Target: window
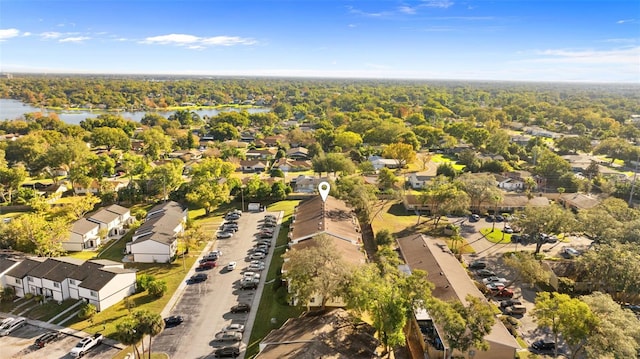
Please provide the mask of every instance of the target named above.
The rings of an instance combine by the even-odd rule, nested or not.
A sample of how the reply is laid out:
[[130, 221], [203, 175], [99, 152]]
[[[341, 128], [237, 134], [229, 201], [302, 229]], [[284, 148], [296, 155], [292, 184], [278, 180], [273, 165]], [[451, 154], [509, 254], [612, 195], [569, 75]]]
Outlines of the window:
[[20, 279], [16, 278], [15, 280], [16, 284], [22, 284], [22, 281]]
[[60, 286], [60, 284], [56, 282], [53, 283], [53, 284], [55, 288], [59, 288]]
[[94, 297], [97, 297], [98, 296], [97, 292], [93, 291], [90, 291], [90, 295]]
[[27, 278], [29, 282], [33, 282], [33, 278], [29, 276], [28, 278], [27, 276]]
[[75, 285], [76, 284], [75, 280], [71, 279], [70, 278], [69, 282], [71, 285]]

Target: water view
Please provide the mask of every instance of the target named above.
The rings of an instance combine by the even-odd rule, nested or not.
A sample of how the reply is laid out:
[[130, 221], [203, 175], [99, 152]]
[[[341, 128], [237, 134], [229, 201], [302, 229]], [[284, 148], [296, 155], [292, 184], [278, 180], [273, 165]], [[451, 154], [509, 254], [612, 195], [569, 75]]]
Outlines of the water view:
[[[57, 113], [61, 120], [69, 124], [78, 124], [87, 118], [94, 118], [101, 114], [109, 112], [102, 111], [76, 110], [71, 111], [55, 110], [41, 108], [26, 104], [21, 101], [10, 99], [0, 99], [0, 120], [11, 120], [21, 118], [25, 113], [38, 112], [48, 113], [53, 112]], [[270, 108], [259, 107], [245, 108], [241, 109], [233, 107], [212, 109], [204, 109], [192, 110], [202, 117], [206, 116], [211, 117], [218, 115], [221, 112], [246, 110], [250, 113], [270, 112]], [[123, 117], [138, 122], [146, 115], [147, 111], [137, 111], [133, 112], [117, 112]], [[167, 118], [176, 111], [154, 111]]]

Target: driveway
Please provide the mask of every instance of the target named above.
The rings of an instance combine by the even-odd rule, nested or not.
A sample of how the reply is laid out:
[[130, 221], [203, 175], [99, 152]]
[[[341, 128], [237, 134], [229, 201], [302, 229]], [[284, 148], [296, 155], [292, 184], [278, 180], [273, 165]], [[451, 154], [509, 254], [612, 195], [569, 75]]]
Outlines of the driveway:
[[[479, 231], [483, 228], [491, 228], [493, 224], [482, 218], [477, 222], [469, 222], [467, 217], [450, 217], [448, 222], [457, 224], [461, 226], [461, 234], [470, 246], [474, 249], [475, 253], [463, 256], [468, 263], [480, 259], [488, 262], [488, 268], [495, 272], [497, 276], [505, 278], [509, 281], [515, 280], [516, 274], [512, 269], [504, 265], [502, 261], [502, 253], [514, 251], [535, 251], [535, 244], [526, 245], [514, 243], [493, 243], [487, 240]], [[522, 283], [516, 282], [509, 288], [514, 290], [514, 299], [519, 299], [527, 308], [527, 314], [516, 316], [520, 323], [519, 330], [523, 338], [529, 345], [536, 340], [546, 338], [552, 338], [549, 332], [539, 329], [530, 314], [534, 307], [535, 297], [538, 290]], [[561, 257], [562, 249], [569, 246], [579, 250], [586, 250], [591, 245], [591, 241], [584, 237], [568, 237], [568, 242], [560, 242], [549, 244], [543, 244], [540, 252], [551, 257]], [[495, 223], [495, 229], [501, 229], [505, 223]], [[499, 305], [499, 299], [493, 302]]]
[[[244, 212], [238, 222], [239, 229], [231, 238], [217, 240], [214, 247], [223, 252], [218, 261], [219, 266], [204, 272], [209, 275], [208, 280], [202, 283], [186, 285], [172, 309], [163, 311], [163, 315], [181, 315], [185, 319], [182, 324], [172, 328], [167, 328], [153, 340], [153, 352], [165, 352], [172, 358], [212, 358], [216, 348], [234, 343], [219, 343], [215, 341], [215, 334], [228, 324], [237, 323], [246, 325], [244, 340], [239, 346], [243, 350], [250, 335], [251, 324], [247, 322], [250, 315], [255, 315], [258, 303], [256, 293], [262, 288], [266, 269], [262, 272], [261, 284], [257, 290], [243, 290], [239, 288], [239, 282], [248, 263], [248, 256], [254, 246], [259, 224], [268, 212]], [[251, 313], [230, 313], [230, 308], [238, 303], [250, 303], [252, 307]], [[226, 266], [231, 260], [237, 262], [237, 268], [232, 271], [227, 271]], [[195, 271], [192, 267], [185, 279], [190, 277]], [[268, 267], [269, 255], [264, 261]], [[279, 217], [280, 213], [271, 213]]]

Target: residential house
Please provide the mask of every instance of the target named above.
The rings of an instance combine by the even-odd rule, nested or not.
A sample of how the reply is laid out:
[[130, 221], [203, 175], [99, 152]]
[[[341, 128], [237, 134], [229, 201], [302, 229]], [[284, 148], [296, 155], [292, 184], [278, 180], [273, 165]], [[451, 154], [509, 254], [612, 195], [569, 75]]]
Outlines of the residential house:
[[499, 181], [498, 183], [498, 187], [506, 191], [523, 191], [525, 188], [525, 182], [520, 180], [508, 177], [502, 176], [496, 176]]
[[[342, 201], [331, 196], [327, 197], [325, 202], [320, 196], [315, 196], [298, 204], [295, 210], [288, 235], [289, 241], [289, 250], [296, 250], [313, 249], [317, 245], [317, 237], [323, 236], [331, 241], [338, 255], [347, 263], [354, 266], [366, 263], [366, 257], [362, 249], [362, 239], [361, 230], [355, 213]], [[328, 299], [326, 306], [341, 307], [345, 305], [343, 298]], [[323, 298], [319, 294], [312, 297], [308, 305], [313, 306], [322, 306]], [[281, 269], [284, 274], [287, 270], [287, 260]], [[292, 305], [296, 302], [294, 295]]]
[[[449, 249], [444, 241], [433, 238], [428, 238], [421, 233], [397, 239], [402, 258], [408, 267], [410, 271], [422, 270], [427, 273], [427, 280], [435, 285], [431, 294], [436, 298], [446, 301], [460, 301], [464, 306], [468, 304], [466, 299], [468, 295], [478, 298], [485, 303], [485, 298], [468, 274], [466, 270], [460, 263]], [[489, 349], [485, 351], [474, 348], [475, 354], [474, 359], [513, 359], [520, 346], [516, 340], [509, 332], [500, 320], [496, 320], [489, 333], [484, 339], [489, 343]], [[450, 354], [457, 355], [463, 354], [456, 351], [450, 353], [449, 343], [443, 338], [438, 338], [444, 350], [439, 350], [432, 346], [427, 346], [427, 357], [432, 358], [449, 358]], [[433, 320], [433, 325], [442, 333], [442, 323]]]
[[287, 158], [281, 158], [273, 164], [272, 168], [276, 169], [276, 168], [281, 170], [286, 173], [287, 172], [298, 172], [310, 170], [313, 168], [312, 162], [308, 160], [295, 160]]
[[269, 162], [268, 160], [241, 160], [240, 163], [240, 168], [242, 172], [253, 172], [258, 173], [263, 172], [268, 168]]
[[292, 179], [290, 184], [294, 192], [301, 193], [316, 193], [319, 183], [328, 180], [325, 178], [319, 178], [310, 176], [300, 175], [297, 177]]
[[355, 319], [345, 310], [337, 308], [320, 314], [306, 313], [297, 318], [290, 318], [279, 328], [271, 331], [259, 344], [259, 352], [255, 357], [256, 359], [305, 358], [336, 358], [369, 359], [378, 357], [375, 350], [380, 344], [374, 335], [376, 330], [368, 324]]
[[523, 131], [527, 134], [533, 136], [549, 138], [553, 138], [553, 139], [562, 137], [562, 135], [558, 133], [552, 131], [546, 130], [537, 126], [529, 126], [531, 127], [527, 127], [523, 128]]
[[168, 153], [168, 157], [172, 159], [179, 159], [183, 161], [183, 162], [187, 162], [193, 160], [197, 160], [202, 158], [202, 152], [198, 150], [192, 149], [188, 149], [186, 150], [178, 150]]
[[388, 159], [373, 155], [368, 157], [368, 161], [372, 164], [374, 169], [377, 171], [381, 169], [381, 168], [396, 169], [400, 167], [399, 163], [397, 160], [393, 159]]
[[131, 150], [135, 152], [141, 152], [144, 148], [145, 144], [143, 140], [137, 139], [131, 139], [130, 144], [131, 142]]
[[264, 145], [268, 147], [276, 147], [286, 142], [286, 136], [282, 135], [275, 135], [271, 136], [267, 136], [260, 140], [264, 143]]
[[0, 257], [0, 287], [5, 287], [7, 286], [6, 279], [6, 273], [12, 269], [20, 263], [21, 262], [17, 260], [12, 258], [4, 257]]
[[19, 263], [6, 273], [7, 285], [13, 287], [17, 296], [23, 297], [28, 293], [43, 296], [59, 302], [68, 299], [81, 299], [96, 306], [98, 311], [103, 310], [123, 299], [127, 296], [135, 293], [136, 283], [136, 271], [124, 269], [123, 264], [107, 260], [94, 260], [84, 261], [72, 258], [63, 257], [61, 258], [27, 258]]
[[171, 261], [176, 254], [178, 237], [184, 231], [184, 227], [187, 219], [187, 209], [182, 208], [180, 204], [176, 202], [170, 201], [158, 205], [152, 208], [148, 213], [144, 223], [133, 234], [132, 241], [126, 244], [127, 253], [131, 254], [134, 262], [152, 263], [156, 262], [163, 263], [167, 263]]
[[81, 218], [74, 222], [71, 227], [69, 239], [62, 242], [62, 245], [65, 250], [71, 252], [82, 251], [86, 249], [92, 249], [98, 247], [101, 243], [99, 232], [100, 225], [98, 223], [90, 221], [85, 218]]
[[[503, 193], [502, 200], [498, 203], [488, 201], [480, 203], [480, 205], [476, 208], [468, 209], [478, 213], [511, 213], [523, 210], [528, 206], [548, 206], [550, 203], [549, 198], [545, 196], [536, 196], [529, 198], [526, 194], [520, 193]], [[407, 211], [419, 211], [429, 213], [431, 213], [431, 209], [430, 204], [426, 203], [422, 204], [418, 196], [411, 194], [407, 194], [403, 196], [403, 202], [404, 206]]]
[[557, 201], [565, 207], [577, 212], [577, 211], [590, 209], [597, 206], [601, 202], [601, 198], [594, 195], [579, 193], [561, 193]]
[[84, 187], [81, 183], [75, 183], [73, 187], [74, 193], [78, 195], [83, 194], [91, 193], [96, 195], [105, 190], [116, 192], [121, 189], [126, 187], [128, 182], [119, 180], [105, 180], [100, 182], [93, 180], [88, 187]]
[[289, 149], [286, 153], [286, 157], [289, 158], [299, 160], [305, 160], [309, 159], [309, 151], [307, 148], [301, 147], [296, 147]]
[[120, 235], [124, 234], [124, 226], [130, 224], [133, 220], [130, 214], [130, 209], [114, 204], [107, 207], [102, 208], [96, 212], [87, 217], [88, 221], [96, 223], [100, 226], [99, 230], [105, 230], [108, 237]]
[[436, 177], [437, 173], [437, 166], [430, 166], [427, 171], [417, 172], [411, 173], [408, 178], [408, 180], [412, 188], [417, 190], [425, 188], [426, 184], [432, 179]]
[[245, 154], [246, 158], [249, 160], [270, 160], [274, 158], [278, 150], [274, 149], [266, 148], [268, 149], [249, 149]]
[[533, 138], [532, 136], [522, 135], [512, 135], [510, 138], [510, 142], [518, 145], [523, 147], [528, 145], [529, 141]]

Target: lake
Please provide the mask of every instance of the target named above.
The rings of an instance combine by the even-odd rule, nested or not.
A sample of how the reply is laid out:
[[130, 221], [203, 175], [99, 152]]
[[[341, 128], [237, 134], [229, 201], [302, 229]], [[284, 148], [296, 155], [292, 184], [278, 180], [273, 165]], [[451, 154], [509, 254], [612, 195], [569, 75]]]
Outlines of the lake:
[[[17, 100], [9, 99], [0, 99], [0, 120], [11, 120], [21, 118], [23, 114], [33, 112], [41, 112], [46, 113], [51, 112], [55, 112], [63, 122], [70, 124], [78, 124], [87, 118], [94, 118], [101, 114], [108, 113], [116, 113], [116, 112], [80, 110], [74, 111], [53, 110], [35, 107]], [[245, 108], [241, 109], [230, 107], [229, 108], [209, 109], [205, 109], [191, 110], [201, 117], [207, 116], [212, 117], [217, 115], [221, 112], [236, 111], [246, 110], [250, 113], [270, 112], [271, 108], [257, 107]], [[122, 117], [138, 122], [146, 115], [147, 111], [138, 111], [134, 112], [117, 112]], [[176, 111], [153, 111], [167, 118]]]

